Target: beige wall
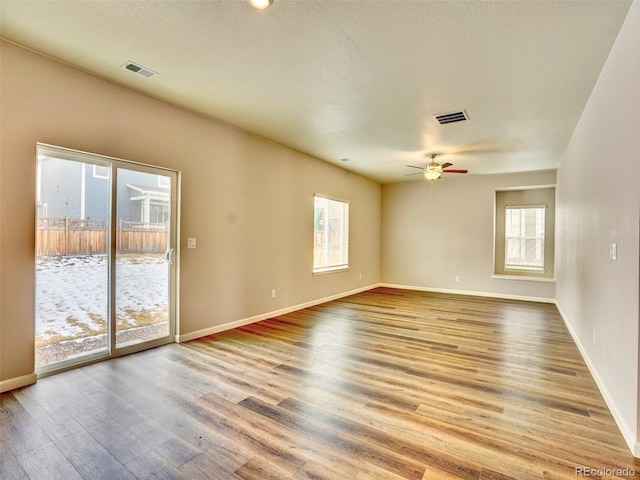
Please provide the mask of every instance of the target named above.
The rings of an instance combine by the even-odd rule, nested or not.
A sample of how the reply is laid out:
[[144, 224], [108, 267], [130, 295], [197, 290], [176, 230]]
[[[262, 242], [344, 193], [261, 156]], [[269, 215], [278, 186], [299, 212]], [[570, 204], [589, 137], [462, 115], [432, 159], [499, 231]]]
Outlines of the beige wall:
[[[36, 141], [175, 169], [182, 172], [180, 334], [184, 335], [365, 287], [379, 282], [381, 185], [319, 160], [145, 96], [2, 41], [0, 72], [1, 92], [0, 145], [0, 382], [32, 374], [34, 364], [34, 240]], [[317, 192], [349, 200], [351, 217], [350, 271], [312, 276], [313, 194]], [[196, 250], [186, 249], [186, 237], [197, 237]], [[271, 289], [277, 289], [277, 298], [271, 299]]]
[[383, 186], [382, 273], [382, 282], [387, 284], [466, 293], [549, 300], [554, 299], [554, 283], [535, 281], [494, 278], [494, 228], [495, 192], [501, 189], [555, 184], [555, 171], [503, 175], [467, 176], [449, 175], [433, 184], [433, 190], [424, 180], [408, 183], [388, 185]]
[[[630, 447], [635, 448], [635, 455], [640, 456], [638, 415], [639, 311], [639, 258], [640, 160], [640, 3], [634, 3], [571, 140], [558, 172], [557, 195], [557, 235], [559, 247], [556, 253], [557, 301]], [[609, 259], [610, 243], [617, 243], [618, 258], [615, 262]]]

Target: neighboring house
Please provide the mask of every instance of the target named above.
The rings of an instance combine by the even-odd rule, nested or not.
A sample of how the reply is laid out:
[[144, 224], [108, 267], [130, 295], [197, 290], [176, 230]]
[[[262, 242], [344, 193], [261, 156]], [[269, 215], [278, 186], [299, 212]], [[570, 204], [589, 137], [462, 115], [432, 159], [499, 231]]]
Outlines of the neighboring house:
[[[37, 214], [39, 218], [53, 218], [88, 219], [96, 221], [106, 221], [109, 209], [110, 183], [111, 169], [107, 166], [98, 165], [42, 156], [38, 161]], [[117, 221], [153, 223], [166, 223], [169, 218], [169, 201], [170, 187], [169, 178], [143, 172], [120, 169], [117, 196]]]
[[[163, 180], [169, 180], [169, 177], [165, 177], [147, 174], [142, 172], [126, 171], [126, 175], [127, 181], [125, 185], [121, 185], [118, 192], [118, 203], [117, 208], [119, 213], [118, 218], [125, 220], [142, 222], [147, 223], [166, 223], [169, 219], [169, 183], [164, 184]], [[145, 184], [144, 181], [148, 183], [150, 179], [155, 180], [155, 186]], [[134, 183], [130, 182], [129, 177], [136, 181]]]

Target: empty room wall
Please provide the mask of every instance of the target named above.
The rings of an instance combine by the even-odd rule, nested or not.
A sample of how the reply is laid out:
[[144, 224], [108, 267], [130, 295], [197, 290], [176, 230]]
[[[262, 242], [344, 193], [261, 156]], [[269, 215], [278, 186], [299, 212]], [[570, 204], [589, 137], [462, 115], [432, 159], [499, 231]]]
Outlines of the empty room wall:
[[[640, 119], [640, 3], [634, 2], [567, 149], [558, 172], [557, 195], [557, 227], [559, 248], [556, 253], [557, 275], [557, 302], [623, 434], [635, 456], [640, 456], [638, 441], [638, 399], [639, 272], [640, 148], [638, 129]], [[617, 260], [610, 260], [610, 246], [614, 242], [617, 246]]]
[[555, 171], [501, 175], [460, 176], [449, 175], [430, 186], [425, 180], [383, 186], [382, 282], [389, 285], [465, 293], [553, 301], [555, 283], [537, 281], [494, 278], [494, 219], [495, 193], [497, 189], [555, 184]]
[[[381, 185], [325, 162], [111, 83], [7, 42], [1, 42], [0, 205], [0, 386], [4, 389], [33, 381], [34, 327], [36, 141], [45, 143], [175, 169], [182, 173], [180, 260], [180, 335], [185, 338], [229, 324], [367, 287], [379, 283]], [[312, 276], [313, 224], [313, 193], [319, 193], [350, 201], [351, 230], [350, 271]], [[197, 249], [186, 249], [186, 237], [197, 237]]]

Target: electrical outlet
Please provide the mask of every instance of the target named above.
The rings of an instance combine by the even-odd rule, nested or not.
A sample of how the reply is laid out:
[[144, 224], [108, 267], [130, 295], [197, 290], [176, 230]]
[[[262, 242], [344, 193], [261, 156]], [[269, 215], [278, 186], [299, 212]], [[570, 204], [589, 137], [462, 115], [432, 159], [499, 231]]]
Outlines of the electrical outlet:
[[274, 288], [271, 292], [271, 298], [276, 298], [276, 291]]
[[196, 248], [196, 238], [190, 237], [187, 240], [187, 248], [193, 249]]
[[459, 276], [461, 275], [457, 275], [455, 278], [456, 283], [457, 282], [460, 282], [461, 277]]

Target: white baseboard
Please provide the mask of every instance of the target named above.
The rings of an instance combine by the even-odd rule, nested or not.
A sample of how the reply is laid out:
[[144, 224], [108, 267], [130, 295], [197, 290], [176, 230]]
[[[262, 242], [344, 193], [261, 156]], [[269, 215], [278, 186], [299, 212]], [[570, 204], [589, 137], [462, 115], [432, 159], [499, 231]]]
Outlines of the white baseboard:
[[564, 312], [558, 303], [554, 302], [579, 351], [608, 407], [627, 445], [634, 457], [640, 458], [640, 442], [634, 438], [633, 430], [624, 420], [613, 398], [608, 392], [604, 383], [600, 377], [595, 367], [591, 361], [585, 349], [581, 343], [577, 334], [569, 322]]
[[234, 321], [181, 335], [175, 335], [175, 342], [181, 343], [228, 330], [282, 315], [324, 303], [372, 289], [381, 285], [379, 284], [373, 284], [368, 286], [322, 298], [274, 311]]
[[6, 392], [12, 390], [33, 384], [37, 382], [37, 377], [35, 373], [30, 374], [5, 380], [0, 381], [0, 393]]
[[394, 284], [383, 283], [378, 286], [392, 288], [440, 293], [477, 296], [482, 297], [487, 297], [503, 299], [516, 300], [535, 302], [548, 303], [554, 304], [555, 300], [550, 298], [540, 297], [535, 297], [516, 295], [504, 294], [489, 292], [480, 292], [460, 290], [436, 288]]

